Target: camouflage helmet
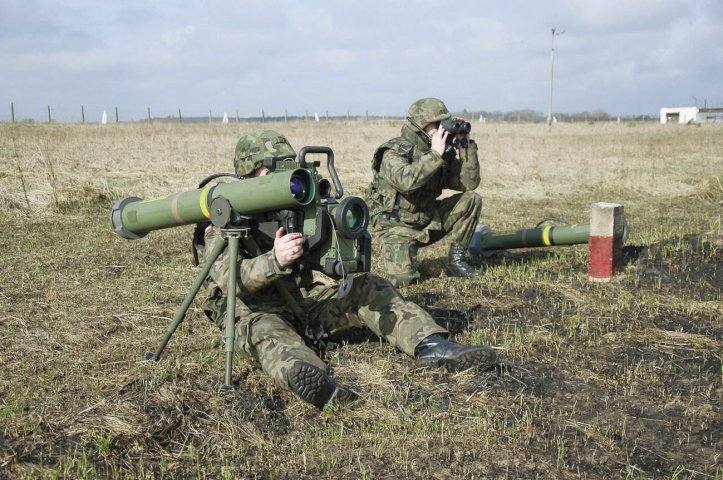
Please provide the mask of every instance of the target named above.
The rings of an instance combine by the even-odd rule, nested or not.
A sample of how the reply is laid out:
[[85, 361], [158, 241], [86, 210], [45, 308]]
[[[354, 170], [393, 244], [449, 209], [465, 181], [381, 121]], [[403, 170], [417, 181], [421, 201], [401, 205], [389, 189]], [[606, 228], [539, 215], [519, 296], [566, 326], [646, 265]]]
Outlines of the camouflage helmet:
[[296, 153], [285, 137], [281, 134], [272, 130], [266, 130], [255, 132], [241, 137], [238, 142], [235, 149], [234, 164], [235, 171], [238, 176], [246, 176], [251, 174], [261, 166], [264, 158], [272, 157], [289, 158], [296, 158]]
[[441, 100], [434, 98], [424, 98], [414, 102], [410, 107], [407, 116], [413, 121], [422, 129], [431, 123], [449, 119], [451, 116], [445, 105]]

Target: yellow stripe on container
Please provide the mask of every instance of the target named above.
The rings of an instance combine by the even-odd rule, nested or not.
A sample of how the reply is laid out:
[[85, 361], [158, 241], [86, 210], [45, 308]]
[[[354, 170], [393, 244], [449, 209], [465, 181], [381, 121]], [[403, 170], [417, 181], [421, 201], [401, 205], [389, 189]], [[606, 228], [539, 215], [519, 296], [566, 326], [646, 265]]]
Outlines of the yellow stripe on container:
[[544, 228], [542, 236], [543, 237], [543, 241], [546, 246], [551, 246], [553, 245], [550, 239], [550, 232], [552, 228], [552, 227], [549, 226]]
[[199, 200], [200, 204], [200, 207], [201, 211], [206, 218], [210, 219], [210, 214], [207, 207], [206, 200], [207, 195], [209, 190], [210, 190], [211, 186], [207, 186], [201, 191]]

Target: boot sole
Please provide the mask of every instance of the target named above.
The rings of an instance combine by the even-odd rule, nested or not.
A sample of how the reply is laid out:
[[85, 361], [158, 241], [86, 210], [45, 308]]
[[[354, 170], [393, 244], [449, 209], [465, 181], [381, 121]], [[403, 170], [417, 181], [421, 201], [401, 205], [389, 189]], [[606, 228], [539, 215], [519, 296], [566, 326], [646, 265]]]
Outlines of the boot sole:
[[488, 347], [483, 347], [478, 349], [462, 352], [455, 356], [444, 358], [426, 358], [418, 359], [416, 363], [417, 367], [443, 367], [452, 372], [456, 372], [466, 370], [472, 368], [479, 368], [483, 370], [488, 369], [497, 364], [497, 359], [495, 351]]
[[356, 394], [347, 388], [338, 386], [331, 377], [317, 367], [305, 363], [299, 362], [290, 369], [288, 373], [288, 379], [291, 390], [305, 401], [315, 406], [320, 409], [329, 404], [341, 404], [348, 403], [357, 398]]

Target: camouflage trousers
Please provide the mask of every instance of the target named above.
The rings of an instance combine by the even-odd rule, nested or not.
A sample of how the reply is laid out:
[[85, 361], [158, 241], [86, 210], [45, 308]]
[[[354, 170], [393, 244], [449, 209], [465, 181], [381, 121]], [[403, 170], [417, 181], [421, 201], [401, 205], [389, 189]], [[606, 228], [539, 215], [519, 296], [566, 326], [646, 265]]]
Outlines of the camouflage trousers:
[[[315, 340], [341, 336], [344, 332], [354, 328], [365, 327], [408, 355], [413, 356], [416, 346], [429, 335], [447, 333], [446, 329], [436, 324], [431, 315], [419, 306], [402, 298], [399, 294], [386, 280], [371, 274], [362, 274], [355, 277], [350, 292], [341, 300], [331, 295], [338, 287], [332, 286], [318, 296], [325, 299], [317, 302], [306, 310], [310, 329]], [[291, 321], [277, 313], [255, 312], [238, 320], [236, 326], [236, 350], [242, 350], [251, 355], [268, 375], [281, 387], [288, 388], [287, 371], [297, 362], [306, 362], [328, 372], [328, 367], [307, 344]]]
[[464, 192], [436, 201], [436, 217], [427, 227], [421, 229], [399, 222], [381, 223], [377, 221], [374, 226], [375, 237], [380, 241], [384, 272], [385, 276], [393, 285], [398, 287], [406, 285], [421, 278], [418, 269], [417, 253], [420, 247], [430, 245], [446, 237], [452, 242], [468, 246], [475, 229], [479, 222], [482, 206], [482, 199], [476, 192]]

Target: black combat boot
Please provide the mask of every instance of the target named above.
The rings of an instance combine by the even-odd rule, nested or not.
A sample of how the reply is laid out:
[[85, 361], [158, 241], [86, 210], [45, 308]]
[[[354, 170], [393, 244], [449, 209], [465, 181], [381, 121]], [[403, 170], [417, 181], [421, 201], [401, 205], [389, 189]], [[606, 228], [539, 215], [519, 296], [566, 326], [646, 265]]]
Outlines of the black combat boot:
[[450, 246], [446, 267], [447, 275], [453, 277], [473, 278], [480, 276], [480, 272], [466, 262], [464, 255], [466, 250], [464, 245], [457, 243], [452, 243]]
[[484, 370], [488, 369], [496, 364], [496, 354], [491, 347], [482, 345], [474, 346], [465, 346], [447, 340], [439, 335], [434, 334], [424, 339], [415, 349], [416, 366], [421, 367], [438, 367], [443, 366], [449, 371], [454, 372], [476, 367]]
[[289, 384], [292, 391], [303, 400], [321, 409], [326, 405], [351, 403], [359, 396], [346, 386], [338, 385], [334, 379], [317, 367], [304, 362], [298, 362], [290, 368], [287, 375]]

